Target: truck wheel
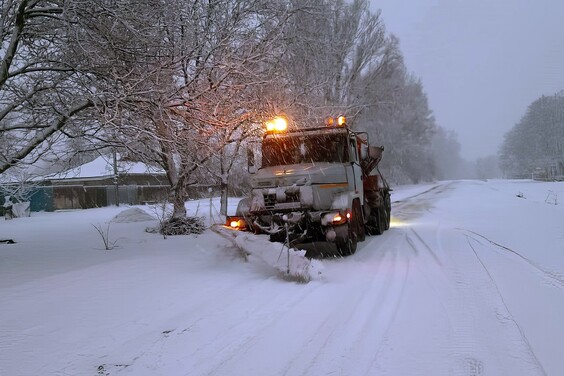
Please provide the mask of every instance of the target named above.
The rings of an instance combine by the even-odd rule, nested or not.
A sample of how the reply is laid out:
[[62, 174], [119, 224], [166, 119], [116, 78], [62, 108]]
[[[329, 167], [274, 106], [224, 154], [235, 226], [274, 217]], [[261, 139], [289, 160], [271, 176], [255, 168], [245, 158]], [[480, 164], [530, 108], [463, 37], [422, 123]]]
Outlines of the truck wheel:
[[372, 209], [372, 214], [375, 218], [375, 226], [373, 227], [374, 233], [375, 235], [379, 235], [383, 234], [386, 229], [386, 218], [387, 216], [386, 211], [384, 207], [381, 207], [376, 209]]
[[379, 216], [378, 220], [379, 224], [380, 234], [384, 234], [382, 233], [389, 228], [388, 216], [388, 212], [385, 206], [379, 209]]
[[385, 230], [387, 230], [390, 228], [391, 214], [391, 201], [390, 196], [388, 193], [385, 197], [384, 205], [384, 209], [386, 213]]
[[347, 239], [341, 240], [336, 242], [337, 251], [339, 255], [344, 256], [348, 256], [353, 254], [356, 252], [357, 244], [357, 240], [350, 237]]
[[353, 202], [352, 214], [354, 223], [355, 225], [355, 229], [356, 237], [358, 241], [364, 241], [366, 234], [366, 229], [364, 225], [364, 220], [363, 211], [359, 199], [355, 199]]
[[336, 242], [337, 249], [338, 253], [342, 256], [346, 256], [354, 254], [356, 252], [357, 244], [359, 240], [364, 240], [364, 229], [363, 222], [364, 222], [361, 211], [360, 202], [359, 200], [354, 200], [353, 203], [352, 215], [352, 219], [349, 224], [348, 238]]
[[380, 221], [378, 220], [379, 216], [378, 209], [371, 208], [370, 210], [370, 214], [367, 221], [365, 225], [366, 233], [371, 236], [376, 235], [380, 235], [378, 223]]

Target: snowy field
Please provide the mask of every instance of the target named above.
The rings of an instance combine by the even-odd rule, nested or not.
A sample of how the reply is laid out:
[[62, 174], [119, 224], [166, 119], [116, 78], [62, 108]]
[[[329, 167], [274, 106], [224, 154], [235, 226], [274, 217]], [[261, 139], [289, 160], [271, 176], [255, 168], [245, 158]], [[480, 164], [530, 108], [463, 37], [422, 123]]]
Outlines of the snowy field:
[[[128, 207], [34, 214], [30, 217], [0, 222], [0, 239], [13, 239], [17, 244], [0, 244], [0, 376], [84, 375], [355, 375], [564, 375], [564, 183], [494, 180], [445, 182], [394, 189], [392, 228], [382, 236], [367, 237], [352, 257], [315, 261], [322, 274], [307, 284], [285, 281], [277, 270], [252, 257], [246, 262], [229, 240], [209, 230], [200, 236], [163, 237], [143, 231], [159, 222], [139, 214], [111, 222], [108, 239], [117, 246], [108, 252], [94, 226], [102, 227]], [[209, 216], [209, 200], [187, 203], [190, 215]], [[277, 253], [281, 246], [250, 238], [244, 240]], [[151, 207], [137, 207], [152, 215]]]

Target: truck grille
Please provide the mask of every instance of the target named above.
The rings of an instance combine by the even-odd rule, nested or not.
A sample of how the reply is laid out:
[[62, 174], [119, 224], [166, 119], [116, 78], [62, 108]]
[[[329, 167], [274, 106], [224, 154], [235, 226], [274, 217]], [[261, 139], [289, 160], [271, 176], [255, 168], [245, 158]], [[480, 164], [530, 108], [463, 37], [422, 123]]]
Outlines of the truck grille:
[[263, 195], [265, 208], [268, 210], [276, 209], [275, 208], [277, 204], [279, 209], [287, 208], [290, 203], [293, 208], [297, 202], [299, 207], [300, 199], [300, 191], [295, 191], [290, 194], [287, 190], [285, 197], [282, 201], [278, 202], [276, 193], [264, 193]]
[[300, 191], [295, 191], [295, 192], [291, 194], [287, 192], [286, 195], [286, 202], [300, 202]]

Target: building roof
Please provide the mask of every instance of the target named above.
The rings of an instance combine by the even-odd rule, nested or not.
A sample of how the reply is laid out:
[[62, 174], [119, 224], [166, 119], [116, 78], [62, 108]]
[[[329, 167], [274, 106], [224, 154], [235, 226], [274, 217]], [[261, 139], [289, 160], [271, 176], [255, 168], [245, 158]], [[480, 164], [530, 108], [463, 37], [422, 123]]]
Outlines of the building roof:
[[[41, 174], [39, 169], [35, 168], [35, 165], [28, 165], [23, 168], [13, 168], [4, 173], [0, 174], [0, 184], [21, 184], [22, 182], [37, 183], [44, 181], [63, 180], [96, 180], [114, 177], [113, 158], [111, 155], [102, 155], [92, 161], [79, 166], [59, 173]], [[151, 166], [141, 162], [122, 161], [118, 160], [118, 175], [145, 175], [162, 176], [166, 174], [163, 168]], [[32, 169], [36, 173], [29, 173]]]
[[[103, 155], [90, 162], [84, 164], [75, 168], [59, 173], [46, 176], [43, 178], [47, 180], [78, 179], [99, 178], [114, 177], [113, 157]], [[117, 164], [118, 174], [123, 175], [123, 174], [132, 175], [136, 174], [153, 175], [164, 175], [165, 171], [159, 167], [153, 167], [141, 162], [135, 162], [118, 160]]]

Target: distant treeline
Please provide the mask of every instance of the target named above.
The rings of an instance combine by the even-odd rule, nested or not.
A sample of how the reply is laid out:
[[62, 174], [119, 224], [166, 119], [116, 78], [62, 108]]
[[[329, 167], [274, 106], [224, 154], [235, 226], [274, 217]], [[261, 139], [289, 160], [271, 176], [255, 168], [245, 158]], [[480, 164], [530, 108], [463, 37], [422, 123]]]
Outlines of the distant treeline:
[[543, 96], [531, 103], [522, 119], [506, 134], [500, 152], [500, 165], [506, 177], [525, 177], [529, 178], [532, 176], [549, 179], [564, 179], [564, 90], [552, 96]]

